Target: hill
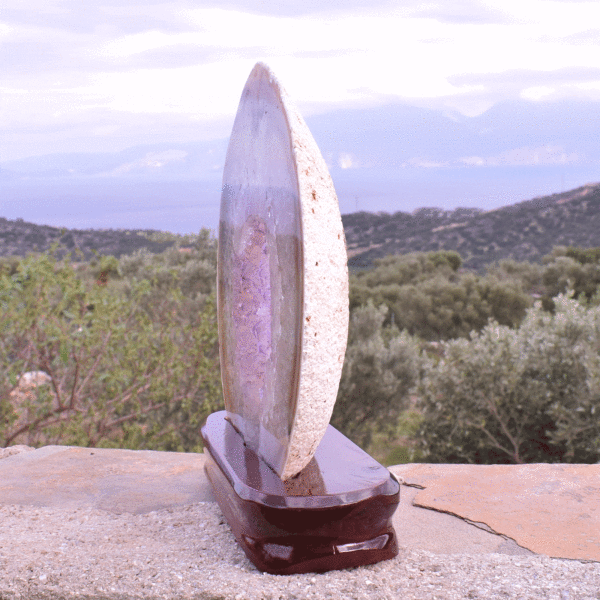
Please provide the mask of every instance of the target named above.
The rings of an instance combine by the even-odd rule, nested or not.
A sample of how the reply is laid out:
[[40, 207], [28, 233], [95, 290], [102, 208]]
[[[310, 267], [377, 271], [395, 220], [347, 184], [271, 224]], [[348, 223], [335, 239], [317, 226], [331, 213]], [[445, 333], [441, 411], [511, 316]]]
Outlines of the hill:
[[[393, 102], [374, 107], [348, 107], [306, 116], [307, 123], [329, 167], [343, 214], [359, 211], [412, 211], [424, 206], [439, 206], [444, 209], [459, 206], [477, 206], [488, 210], [599, 180], [600, 137], [589, 133], [600, 129], [600, 112], [596, 101], [558, 101], [538, 102], [523, 99], [498, 103], [476, 116], [468, 117], [444, 107], [434, 109]], [[0, 161], [0, 215], [11, 219], [22, 218], [61, 227], [85, 229], [91, 228], [154, 229], [185, 233], [206, 227], [217, 230], [222, 171], [229, 139], [193, 139], [200, 131], [191, 125], [179, 143], [174, 134], [148, 144], [121, 140], [127, 147], [95, 140], [88, 152], [61, 152], [66, 146], [35, 147], [36, 156], [18, 157], [28, 143], [5, 144]]]
[[0, 217], [0, 256], [25, 256], [32, 251], [47, 252], [53, 243], [57, 242], [62, 245], [64, 249], [58, 253], [60, 257], [68, 251], [81, 250], [86, 260], [91, 259], [94, 255], [94, 251], [102, 255], [112, 255], [118, 258], [123, 255], [130, 254], [141, 248], [153, 253], [159, 253], [174, 244], [177, 236], [150, 230], [116, 230], [112, 229], [102, 230], [87, 229], [85, 230], [60, 228], [44, 225], [33, 224], [22, 219], [11, 220]]
[[[348, 246], [349, 266], [357, 269], [370, 267], [375, 259], [388, 255], [422, 251], [455, 250], [462, 256], [464, 267], [478, 270], [495, 261], [510, 258], [519, 261], [537, 261], [558, 245], [585, 247], [600, 247], [600, 184], [589, 184], [567, 192], [533, 199], [490, 211], [473, 208], [461, 208], [451, 211], [435, 208], [421, 208], [411, 213], [397, 212], [393, 214], [360, 212], [342, 215]], [[184, 236], [151, 230], [87, 229], [67, 229], [29, 223], [21, 219], [11, 220], [0, 217], [0, 256], [24, 256], [31, 251], [48, 251], [53, 242], [60, 242], [68, 250], [80, 249], [88, 260], [95, 252], [118, 257], [142, 248], [157, 254], [173, 244], [177, 238], [184, 242]]]
[[462, 256], [464, 268], [479, 269], [502, 258], [534, 262], [547, 254], [557, 245], [587, 247], [600, 246], [600, 184], [589, 184], [567, 192], [533, 199], [491, 211], [463, 208], [450, 211], [434, 208], [423, 208], [410, 213], [398, 212], [393, 214], [360, 212], [343, 216], [348, 248], [349, 266], [356, 268], [368, 268], [375, 259], [389, 255], [420, 251], [455, 250]]

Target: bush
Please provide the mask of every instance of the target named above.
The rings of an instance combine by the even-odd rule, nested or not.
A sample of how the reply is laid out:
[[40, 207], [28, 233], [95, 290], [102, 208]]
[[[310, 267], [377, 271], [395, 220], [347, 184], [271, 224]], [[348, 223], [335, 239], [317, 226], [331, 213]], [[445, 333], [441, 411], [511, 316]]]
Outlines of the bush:
[[337, 399], [331, 423], [356, 443], [364, 448], [369, 445], [374, 434], [380, 432], [393, 436], [396, 431], [399, 417], [408, 404], [409, 392], [416, 382], [419, 374], [419, 350], [416, 341], [405, 333], [399, 334], [397, 329], [383, 326], [387, 311], [385, 307], [376, 308], [371, 304], [354, 311], [350, 323], [348, 346]]
[[[59, 262], [49, 255], [32, 255], [20, 262], [16, 273], [0, 272], [0, 446], [22, 442], [36, 446], [56, 443], [77, 445], [188, 451], [201, 449], [199, 426], [208, 414], [222, 406], [219, 376], [217, 326], [213, 299], [185, 298], [176, 284], [163, 286], [157, 294], [150, 279], [131, 280], [125, 293], [120, 293], [104, 280], [79, 278], [68, 259]], [[22, 373], [43, 370], [50, 378], [50, 384], [35, 386], [22, 394]], [[118, 264], [110, 257], [101, 259], [97, 266], [109, 276], [118, 273]]]
[[554, 299], [555, 314], [544, 312], [539, 303], [528, 311], [525, 319], [517, 330], [493, 322], [469, 338], [443, 342], [444, 355], [436, 364], [433, 360], [420, 387], [423, 417], [419, 435], [428, 462], [507, 463], [556, 462], [594, 463], [600, 460], [600, 307], [586, 307], [570, 297], [561, 295]]
[[573, 291], [575, 298], [584, 301], [588, 301], [596, 295], [600, 288], [600, 262], [594, 261], [598, 255], [599, 248], [586, 249], [557, 247], [549, 256], [544, 259], [546, 263], [543, 270], [543, 281], [545, 289], [544, 306], [550, 311], [554, 310], [553, 297], [561, 293], [565, 293], [569, 289]]
[[504, 325], [517, 326], [524, 317], [526, 309], [533, 304], [531, 296], [523, 290], [523, 281], [517, 278], [507, 279], [507, 271], [499, 269], [483, 277], [471, 272], [459, 272], [460, 256], [454, 252], [432, 252], [387, 257], [376, 262], [376, 268], [352, 276], [350, 282], [350, 309], [365, 305], [370, 301], [377, 306], [383, 304], [389, 308], [389, 315], [386, 321], [411, 334], [430, 341], [468, 337], [471, 331], [480, 331], [491, 317]]

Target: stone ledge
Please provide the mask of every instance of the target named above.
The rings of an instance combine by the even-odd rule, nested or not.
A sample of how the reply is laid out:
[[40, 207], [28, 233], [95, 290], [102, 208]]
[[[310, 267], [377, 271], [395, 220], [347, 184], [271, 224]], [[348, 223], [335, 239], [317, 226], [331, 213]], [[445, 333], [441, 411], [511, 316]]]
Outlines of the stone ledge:
[[403, 478], [406, 484], [421, 488], [414, 497], [413, 506], [437, 511], [457, 516], [473, 524], [502, 535], [533, 552], [559, 558], [600, 561], [600, 465], [562, 464], [500, 465], [436, 465], [417, 464], [392, 467], [392, 471]]
[[549, 465], [491, 466], [410, 464], [390, 469], [404, 479], [400, 505], [394, 520], [402, 551], [396, 559], [368, 567], [318, 575], [274, 576], [257, 573], [235, 543], [214, 501], [203, 471], [204, 455], [49, 446], [38, 450], [6, 453], [0, 463], [0, 598], [89, 599], [178, 598], [394, 598], [464, 598], [493, 598], [495, 594], [521, 597], [524, 590], [531, 587], [530, 597], [559, 597], [563, 588], [574, 598], [596, 598], [600, 585], [600, 561], [600, 550], [600, 465]]

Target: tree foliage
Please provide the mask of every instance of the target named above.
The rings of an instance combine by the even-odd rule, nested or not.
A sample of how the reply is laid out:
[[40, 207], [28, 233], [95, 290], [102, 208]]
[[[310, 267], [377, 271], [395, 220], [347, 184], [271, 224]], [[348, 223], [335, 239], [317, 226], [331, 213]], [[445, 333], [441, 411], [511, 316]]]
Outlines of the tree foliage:
[[473, 333], [470, 338], [447, 341], [443, 344], [444, 356], [437, 363], [431, 362], [420, 389], [423, 417], [419, 434], [427, 461], [457, 463], [597, 462], [600, 458], [600, 307], [587, 307], [564, 294], [555, 299], [555, 314], [546, 313], [539, 303], [529, 310], [520, 327], [514, 329], [492, 322], [479, 333]]
[[361, 272], [351, 276], [350, 307], [354, 309], [371, 301], [376, 305], [385, 304], [389, 309], [389, 320], [400, 329], [426, 340], [442, 340], [468, 336], [471, 331], [482, 329], [491, 318], [509, 326], [515, 326], [523, 319], [526, 310], [532, 303], [532, 298], [523, 288], [522, 282], [517, 279], [500, 279], [494, 273], [483, 277], [474, 273], [460, 271], [460, 256], [455, 252], [440, 252], [385, 257], [377, 261], [374, 270]]
[[[131, 273], [131, 261], [103, 257], [77, 271], [68, 258], [58, 261], [49, 254], [31, 255], [19, 263], [16, 272], [0, 271], [0, 446], [18, 443], [36, 445], [53, 443], [96, 446], [190, 451], [201, 448], [199, 426], [206, 415], [222, 406], [219, 376], [217, 326], [211, 286], [200, 286], [200, 279], [213, 268], [201, 257], [185, 257], [173, 267], [174, 258], [163, 257], [164, 264], [141, 261], [146, 271]], [[22, 391], [22, 374], [43, 371], [51, 377], [50, 383]]]
[[591, 248], [585, 249], [569, 247], [556, 247], [552, 253], [545, 258], [542, 276], [544, 287], [543, 305], [549, 310], [554, 310], [552, 298], [571, 289], [575, 297], [584, 301], [589, 301], [597, 294], [600, 287], [600, 248]]
[[384, 306], [377, 308], [370, 304], [354, 311], [350, 324], [348, 346], [337, 399], [331, 423], [362, 447], [368, 447], [375, 432], [393, 433], [403, 410], [407, 408], [409, 391], [414, 387], [419, 375], [419, 352], [417, 342], [405, 333], [400, 334], [396, 328], [382, 326], [388, 309]]
[[[347, 353], [332, 423], [361, 446], [404, 460], [486, 463], [551, 462], [597, 462], [600, 458], [600, 249], [558, 248], [540, 264], [500, 261], [482, 274], [462, 270], [460, 256], [454, 252], [417, 253], [380, 259], [372, 270], [352, 274], [350, 291], [351, 319]], [[96, 254], [90, 262], [73, 262], [64, 252], [0, 258], [0, 444], [60, 444], [189, 451], [201, 448], [199, 428], [207, 414], [222, 407], [215, 308], [216, 242], [208, 231], [183, 239], [156, 234], [156, 243], [171, 245], [158, 255], [143, 249], [118, 258]]]

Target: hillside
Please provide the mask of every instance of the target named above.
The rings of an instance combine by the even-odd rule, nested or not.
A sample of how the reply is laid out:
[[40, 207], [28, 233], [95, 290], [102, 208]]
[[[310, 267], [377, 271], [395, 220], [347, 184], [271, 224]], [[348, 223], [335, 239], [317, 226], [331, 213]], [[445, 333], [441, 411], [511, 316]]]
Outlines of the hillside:
[[[519, 261], [537, 261], [558, 245], [586, 247], [600, 247], [600, 184], [589, 184], [574, 190], [522, 202], [491, 211], [484, 211], [474, 208], [461, 208], [451, 211], [434, 208], [421, 208], [411, 213], [397, 212], [393, 214], [361, 212], [343, 215], [350, 266], [358, 269], [370, 266], [374, 259], [388, 255], [420, 251], [455, 250], [463, 257], [463, 265], [468, 268], [479, 269], [492, 262], [509, 258]], [[79, 248], [87, 260], [93, 256], [93, 251], [118, 257], [142, 248], [154, 253], [161, 252], [183, 236], [149, 230], [87, 229], [66, 229], [29, 223], [20, 219], [10, 220], [0, 217], [0, 256], [24, 256], [31, 251], [48, 251], [53, 242], [60, 242], [68, 250]]]
[[479, 269], [492, 262], [509, 258], [519, 261], [537, 261], [558, 245], [586, 247], [600, 246], [600, 184], [589, 184], [568, 192], [533, 199], [491, 211], [464, 208], [448, 211], [435, 208], [423, 208], [411, 213], [398, 212], [393, 214], [360, 212], [343, 216], [348, 247], [349, 265], [356, 268], [370, 267], [373, 260], [388, 255], [419, 251], [456, 250], [463, 258], [465, 268]]
[[[88, 260], [93, 257], [95, 251], [103, 255], [113, 255], [118, 258], [125, 254], [130, 254], [139, 249], [144, 248], [153, 253], [159, 253], [174, 244], [174, 240], [162, 239], [176, 236], [162, 236], [159, 232], [148, 230], [98, 230], [88, 229], [84, 230], [59, 228], [45, 225], [39, 225], [27, 222], [21, 219], [11, 220], [0, 217], [0, 256], [23, 256], [32, 251], [44, 252], [48, 251], [53, 243], [57, 242], [69, 251], [73, 251], [77, 248], [83, 252], [84, 258]], [[64, 250], [59, 252], [62, 257]]]

